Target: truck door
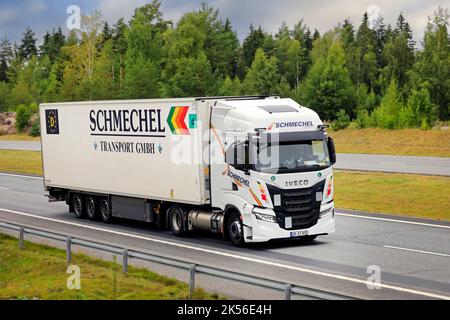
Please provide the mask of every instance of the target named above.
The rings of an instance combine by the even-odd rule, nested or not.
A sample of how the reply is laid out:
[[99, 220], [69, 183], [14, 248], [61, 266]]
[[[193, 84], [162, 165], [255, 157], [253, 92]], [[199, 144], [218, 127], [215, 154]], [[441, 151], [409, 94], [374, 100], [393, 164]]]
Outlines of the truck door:
[[230, 108], [219, 106], [213, 106], [211, 113], [210, 136], [210, 155], [209, 159], [210, 163], [210, 179], [211, 201], [212, 208], [213, 207], [224, 209], [225, 205], [224, 200], [224, 194], [227, 192], [232, 191], [232, 185], [230, 179], [227, 174], [227, 166], [225, 162], [225, 154], [228, 147], [225, 137], [225, 131], [223, 125], [224, 119]]

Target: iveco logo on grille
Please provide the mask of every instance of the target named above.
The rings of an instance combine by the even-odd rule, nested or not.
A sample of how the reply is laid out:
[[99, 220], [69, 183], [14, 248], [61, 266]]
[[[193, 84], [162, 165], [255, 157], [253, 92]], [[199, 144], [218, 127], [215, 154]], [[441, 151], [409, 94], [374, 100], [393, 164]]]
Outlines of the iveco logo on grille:
[[291, 187], [302, 186], [306, 186], [310, 183], [309, 182], [308, 180], [295, 180], [291, 181], [286, 181], [285, 184], [286, 187]]

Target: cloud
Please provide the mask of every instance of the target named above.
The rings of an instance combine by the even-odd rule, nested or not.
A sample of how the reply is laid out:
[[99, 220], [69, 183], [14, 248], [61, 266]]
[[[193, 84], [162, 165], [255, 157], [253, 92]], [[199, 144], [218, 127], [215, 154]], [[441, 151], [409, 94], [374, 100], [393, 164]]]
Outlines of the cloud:
[[99, 0], [98, 9], [102, 14], [102, 17], [106, 20], [112, 23], [116, 22], [121, 18], [125, 18], [125, 21], [128, 21], [133, 14], [135, 9], [136, 8], [145, 4], [149, 2], [145, 0], [129, 0], [125, 1], [109, 0]]
[[5, 25], [10, 22], [15, 20], [19, 13], [19, 12], [16, 8], [7, 6], [4, 6], [0, 7], [0, 25]]
[[42, 1], [38, 0], [29, 0], [27, 3], [26, 8], [28, 13], [33, 15], [38, 14], [45, 11], [47, 9], [47, 5]]

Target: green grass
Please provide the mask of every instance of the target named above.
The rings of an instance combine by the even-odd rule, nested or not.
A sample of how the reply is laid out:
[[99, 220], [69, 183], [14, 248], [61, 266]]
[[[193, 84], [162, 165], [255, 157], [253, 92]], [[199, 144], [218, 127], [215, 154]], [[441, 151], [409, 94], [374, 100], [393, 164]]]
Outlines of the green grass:
[[391, 130], [375, 128], [370, 128], [366, 129], [348, 129], [336, 131], [329, 130], [329, 135], [335, 140], [337, 152], [344, 153], [390, 154], [395, 155], [437, 156], [450, 157], [450, 130], [442, 130], [438, 129], [434, 130], [407, 129], [401, 130]]
[[450, 220], [450, 194], [448, 191], [450, 184], [450, 178], [446, 177], [400, 174], [336, 171], [334, 175], [335, 177], [335, 204], [337, 208], [359, 210], [373, 212], [390, 213], [408, 216], [428, 218], [439, 220]]
[[9, 134], [0, 135], [0, 142], [1, 140], [6, 141], [40, 141], [40, 137], [33, 137], [24, 133], [18, 133], [20, 134], [15, 134], [7, 135]]
[[0, 150], [0, 171], [5, 172], [10, 172], [39, 175], [42, 175], [42, 165], [41, 152], [37, 151], [27, 151], [5, 150]]
[[[121, 265], [92, 258], [82, 254], [74, 254], [72, 264], [79, 266], [81, 275], [81, 290], [69, 290], [66, 285], [67, 279], [70, 275], [66, 273], [67, 265], [64, 251], [46, 246], [26, 242], [24, 251], [18, 250], [18, 240], [8, 236], [0, 234], [0, 299], [90, 300], [95, 299], [141, 300], [156, 299], [188, 299], [188, 286], [180, 281], [156, 274], [147, 270], [129, 266], [127, 276], [121, 272]], [[215, 294], [210, 294], [201, 289], [195, 289], [194, 299], [217, 299], [222, 298]]]

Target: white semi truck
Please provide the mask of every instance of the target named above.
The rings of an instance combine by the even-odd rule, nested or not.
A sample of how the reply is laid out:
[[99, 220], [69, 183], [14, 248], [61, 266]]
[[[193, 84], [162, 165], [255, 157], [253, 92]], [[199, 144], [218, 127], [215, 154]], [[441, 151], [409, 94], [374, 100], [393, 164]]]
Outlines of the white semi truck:
[[326, 127], [315, 112], [288, 99], [271, 96], [245, 96], [241, 97], [225, 97], [52, 103], [40, 105], [41, 133], [44, 179], [44, 186], [50, 201], [65, 201], [76, 217], [110, 222], [117, 218], [122, 218], [148, 222], [169, 229], [177, 236], [184, 236], [195, 230], [207, 230], [218, 234], [238, 246], [253, 242], [265, 242], [273, 239], [294, 238], [309, 241], [318, 236], [335, 232], [332, 167], [336, 158], [333, 140], [327, 136]]

